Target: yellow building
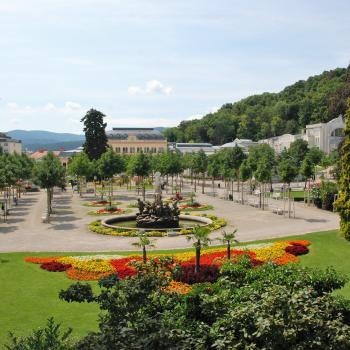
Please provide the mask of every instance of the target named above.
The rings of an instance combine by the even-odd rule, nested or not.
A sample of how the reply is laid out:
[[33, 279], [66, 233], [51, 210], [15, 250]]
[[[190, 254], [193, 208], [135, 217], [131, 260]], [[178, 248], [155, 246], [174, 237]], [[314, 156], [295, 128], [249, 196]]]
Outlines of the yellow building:
[[108, 139], [108, 143], [113, 149], [116, 153], [125, 154], [133, 154], [138, 153], [142, 151], [145, 153], [159, 153], [167, 151], [167, 141], [164, 137], [158, 130], [151, 128], [114, 128], [110, 131], [105, 131]]

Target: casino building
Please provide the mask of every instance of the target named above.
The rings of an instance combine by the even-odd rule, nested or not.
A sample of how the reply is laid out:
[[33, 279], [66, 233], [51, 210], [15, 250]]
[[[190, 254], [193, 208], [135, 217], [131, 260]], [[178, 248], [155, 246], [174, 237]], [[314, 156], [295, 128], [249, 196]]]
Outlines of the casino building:
[[141, 152], [148, 153], [159, 153], [167, 151], [167, 141], [163, 135], [157, 130], [153, 128], [114, 128], [111, 130], [106, 132], [108, 143], [113, 149], [116, 153], [125, 154], [133, 154]]

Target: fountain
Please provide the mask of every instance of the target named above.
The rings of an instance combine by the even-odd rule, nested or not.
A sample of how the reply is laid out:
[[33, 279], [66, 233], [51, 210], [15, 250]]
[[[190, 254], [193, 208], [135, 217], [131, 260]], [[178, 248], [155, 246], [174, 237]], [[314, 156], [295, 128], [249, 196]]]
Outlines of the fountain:
[[179, 231], [185, 227], [190, 228], [192, 223], [192, 227], [198, 225], [208, 225], [212, 223], [212, 220], [204, 217], [187, 215], [180, 215], [180, 210], [178, 207], [178, 201], [176, 200], [170, 205], [162, 201], [161, 184], [161, 178], [160, 173], [155, 173], [155, 183], [154, 181], [155, 193], [153, 203], [139, 199], [138, 200], [138, 213], [135, 215], [121, 215], [117, 217], [109, 218], [103, 221], [102, 220], [102, 225], [109, 228], [134, 231], [135, 229], [134, 223], [136, 222], [136, 228], [140, 228], [144, 231], [169, 231], [174, 232]]

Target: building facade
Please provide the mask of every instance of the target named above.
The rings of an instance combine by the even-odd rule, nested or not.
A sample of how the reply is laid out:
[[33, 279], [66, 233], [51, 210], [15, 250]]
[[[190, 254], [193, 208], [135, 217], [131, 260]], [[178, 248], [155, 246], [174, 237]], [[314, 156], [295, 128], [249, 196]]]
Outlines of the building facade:
[[110, 145], [116, 153], [125, 154], [133, 154], [142, 152], [147, 153], [159, 153], [167, 151], [167, 141], [163, 135], [157, 130], [152, 128], [114, 128], [110, 131], [105, 131], [108, 139], [108, 145]]
[[22, 142], [19, 140], [12, 139], [12, 138], [3, 133], [0, 133], [0, 146], [2, 149], [4, 153], [11, 154], [15, 153], [20, 154], [22, 153]]
[[343, 138], [343, 130], [345, 126], [345, 123], [341, 115], [338, 117], [333, 119], [327, 123], [310, 124], [306, 126], [305, 131], [301, 134], [293, 135], [289, 134], [285, 134], [280, 136], [273, 137], [268, 139], [260, 140], [259, 143], [266, 143], [270, 145], [277, 153], [281, 153], [283, 150], [287, 150], [290, 146], [291, 143], [299, 139], [307, 141], [310, 148], [315, 147], [319, 149], [328, 154], [337, 148], [339, 144]]

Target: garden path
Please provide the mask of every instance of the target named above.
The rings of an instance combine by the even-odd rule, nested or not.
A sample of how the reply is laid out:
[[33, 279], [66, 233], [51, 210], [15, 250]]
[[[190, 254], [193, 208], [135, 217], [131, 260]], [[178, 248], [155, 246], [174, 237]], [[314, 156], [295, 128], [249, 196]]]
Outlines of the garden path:
[[[41, 219], [46, 205], [46, 194], [43, 189], [40, 193], [28, 193], [20, 199], [18, 207], [14, 208], [7, 223], [0, 222], [0, 252], [41, 251], [61, 252], [68, 251], [96, 252], [126, 250], [136, 250], [132, 245], [138, 238], [106, 236], [93, 233], [88, 230], [87, 224], [96, 218], [85, 214], [92, 208], [82, 206], [82, 200], [88, 200], [88, 198], [81, 199], [78, 194], [72, 194], [70, 190], [65, 193], [56, 193], [54, 197], [55, 212], [50, 223], [42, 223]], [[248, 241], [299, 234], [316, 231], [336, 229], [339, 227], [337, 214], [305, 206], [301, 204], [296, 204], [296, 219], [291, 219], [274, 214], [270, 211], [264, 211], [248, 206], [244, 206], [212, 196], [199, 194], [197, 198], [200, 202], [215, 205], [211, 213], [227, 219], [228, 224], [225, 230], [229, 231], [238, 228], [237, 238], [242, 241]], [[163, 249], [182, 248], [191, 246], [184, 236], [156, 238], [156, 249]], [[122, 200], [124, 208], [130, 202], [137, 198], [135, 192], [120, 191], [118, 195], [118, 200]], [[214, 232], [210, 235], [214, 238], [220, 237], [220, 232]]]

